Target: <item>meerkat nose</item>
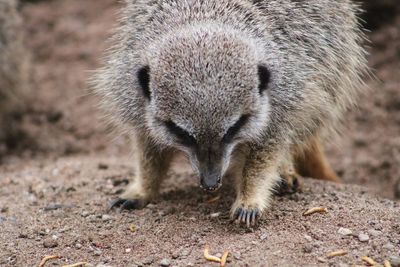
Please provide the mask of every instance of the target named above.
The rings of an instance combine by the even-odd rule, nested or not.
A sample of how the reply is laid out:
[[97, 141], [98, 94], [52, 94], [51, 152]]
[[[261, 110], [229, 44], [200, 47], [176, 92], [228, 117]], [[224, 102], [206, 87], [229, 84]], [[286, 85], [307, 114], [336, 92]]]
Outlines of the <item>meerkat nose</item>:
[[218, 189], [221, 185], [221, 175], [217, 174], [211, 174], [209, 175], [201, 175], [200, 180], [200, 186], [205, 190], [210, 191], [214, 191]]

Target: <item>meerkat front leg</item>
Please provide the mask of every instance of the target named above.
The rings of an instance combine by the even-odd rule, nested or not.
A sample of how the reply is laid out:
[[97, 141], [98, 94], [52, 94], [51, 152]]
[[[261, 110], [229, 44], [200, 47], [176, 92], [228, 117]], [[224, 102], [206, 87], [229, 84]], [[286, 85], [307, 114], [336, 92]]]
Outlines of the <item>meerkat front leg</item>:
[[116, 200], [111, 204], [110, 209], [117, 206], [121, 206], [121, 210], [125, 209], [129, 210], [134, 209], [140, 209], [146, 206], [150, 202], [157, 199], [160, 185], [168, 170], [171, 160], [171, 151], [164, 149], [162, 150], [158, 147], [154, 146], [154, 144], [145, 137], [141, 137], [136, 140], [136, 174], [133, 182], [129, 185], [124, 193]]
[[255, 225], [257, 221], [268, 206], [275, 185], [280, 180], [279, 169], [279, 163], [282, 157], [281, 152], [272, 152], [263, 148], [259, 148], [255, 149], [251, 149], [245, 159], [244, 167], [242, 173], [237, 176], [237, 196], [231, 210], [232, 219], [245, 224], [249, 227]]

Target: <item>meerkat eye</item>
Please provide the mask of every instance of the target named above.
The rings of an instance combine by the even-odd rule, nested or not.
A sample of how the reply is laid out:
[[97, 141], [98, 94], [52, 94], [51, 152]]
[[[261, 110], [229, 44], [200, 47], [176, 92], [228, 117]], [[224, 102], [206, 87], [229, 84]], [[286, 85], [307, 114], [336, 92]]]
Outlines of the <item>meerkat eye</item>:
[[197, 143], [195, 138], [189, 133], [185, 130], [180, 127], [173, 122], [171, 121], [166, 121], [165, 124], [168, 130], [176, 136], [182, 143], [183, 144], [189, 146], [193, 146]]
[[265, 66], [261, 65], [258, 66], [259, 85], [259, 91], [261, 95], [268, 87], [268, 84], [270, 80], [270, 72]]
[[137, 75], [140, 87], [141, 87], [142, 91], [146, 98], [150, 99], [150, 76], [149, 72], [150, 70], [148, 66], [145, 66], [138, 70]]
[[241, 116], [239, 120], [232, 126], [229, 128], [227, 132], [222, 139], [224, 143], [229, 143], [239, 131], [247, 122], [250, 116], [251, 115], [245, 115]]

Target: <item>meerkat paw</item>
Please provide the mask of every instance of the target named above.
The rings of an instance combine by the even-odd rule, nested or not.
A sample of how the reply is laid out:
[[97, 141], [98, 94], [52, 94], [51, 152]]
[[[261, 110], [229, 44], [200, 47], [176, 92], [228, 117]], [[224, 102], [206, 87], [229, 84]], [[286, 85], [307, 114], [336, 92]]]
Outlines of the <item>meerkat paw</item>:
[[242, 200], [236, 200], [232, 207], [231, 212], [231, 219], [237, 223], [246, 225], [247, 227], [251, 227], [256, 225], [261, 217], [263, 212], [267, 206], [268, 202], [268, 198], [255, 198], [250, 201]]
[[303, 179], [300, 175], [293, 171], [289, 171], [287, 172], [281, 173], [281, 179], [277, 184], [277, 188], [275, 194], [279, 196], [281, 196], [295, 193], [301, 191], [303, 184]]
[[235, 208], [233, 213], [231, 217], [236, 222], [240, 224], [246, 224], [247, 227], [251, 227], [256, 225], [258, 221], [261, 216], [261, 212], [258, 208], [254, 208], [246, 207], [248, 208], [242, 207], [239, 207]]
[[110, 203], [109, 207], [109, 211], [110, 210], [116, 207], [119, 207], [121, 211], [124, 210], [128, 210], [141, 209], [145, 207], [150, 201], [151, 198], [147, 197], [150, 194], [146, 194], [146, 191], [142, 189], [142, 185], [141, 187], [139, 183], [132, 183], [127, 189], [120, 197]]
[[110, 210], [116, 207], [119, 207], [121, 211], [124, 210], [128, 210], [141, 209], [145, 207], [149, 202], [148, 200], [138, 198], [136, 199], [129, 199], [119, 198], [117, 199], [112, 201], [109, 206], [109, 210]]

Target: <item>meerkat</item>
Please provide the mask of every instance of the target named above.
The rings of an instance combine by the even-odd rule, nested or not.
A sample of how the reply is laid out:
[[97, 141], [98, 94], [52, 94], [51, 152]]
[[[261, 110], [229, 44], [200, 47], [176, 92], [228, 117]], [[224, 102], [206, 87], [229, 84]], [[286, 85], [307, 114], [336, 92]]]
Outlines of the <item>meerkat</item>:
[[157, 197], [159, 188], [174, 155], [179, 151], [186, 153], [204, 191], [215, 191], [221, 186], [223, 178], [229, 176], [235, 179], [236, 197], [231, 209], [232, 219], [252, 227], [267, 209], [275, 186], [280, 180], [292, 178], [299, 174], [332, 181], [339, 180], [326, 160], [320, 141], [336, 133], [345, 112], [354, 105], [366, 67], [366, 54], [363, 48], [364, 35], [357, 18], [358, 7], [349, 0], [332, 1], [328, 0], [207, 0], [128, 0], [122, 12], [121, 23], [114, 37], [114, 45], [110, 51], [103, 68], [98, 71], [94, 80], [98, 94], [103, 96], [103, 105], [109, 109], [112, 119], [123, 125], [135, 141], [137, 175], [123, 194], [111, 206], [119, 206], [123, 209], [141, 208]]

